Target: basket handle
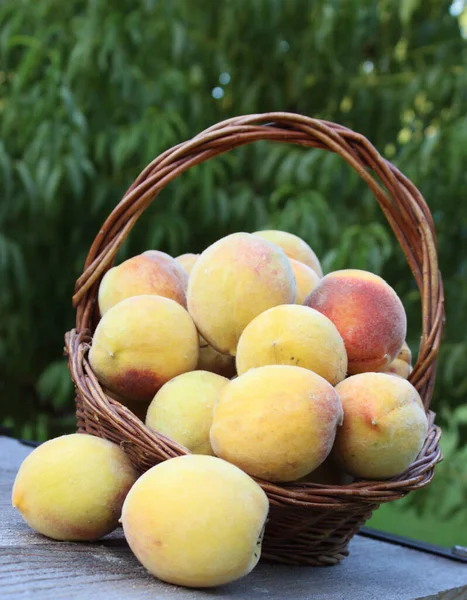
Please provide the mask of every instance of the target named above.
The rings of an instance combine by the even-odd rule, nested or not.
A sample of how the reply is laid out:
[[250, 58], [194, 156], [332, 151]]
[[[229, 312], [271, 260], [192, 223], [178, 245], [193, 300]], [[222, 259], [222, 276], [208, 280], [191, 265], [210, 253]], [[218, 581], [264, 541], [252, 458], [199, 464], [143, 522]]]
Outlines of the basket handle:
[[[98, 233], [89, 251], [82, 274], [76, 282], [72, 305], [77, 308], [76, 327], [78, 331], [93, 330], [98, 286], [103, 276], [112, 266], [117, 252], [141, 214], [167, 184], [189, 168], [237, 147], [260, 140], [288, 143], [327, 150], [337, 153], [356, 171], [372, 190], [404, 252], [421, 294], [422, 308], [422, 334], [418, 358], [410, 379], [421, 395], [427, 410], [432, 395], [436, 372], [436, 360], [445, 319], [442, 278], [438, 268], [436, 235], [431, 213], [421, 193], [397, 168], [384, 158], [364, 136], [338, 124], [291, 113], [276, 112], [249, 115], [228, 119], [205, 130], [193, 138], [162, 153], [143, 170], [108, 217]], [[379, 184], [376, 176], [384, 187]]]

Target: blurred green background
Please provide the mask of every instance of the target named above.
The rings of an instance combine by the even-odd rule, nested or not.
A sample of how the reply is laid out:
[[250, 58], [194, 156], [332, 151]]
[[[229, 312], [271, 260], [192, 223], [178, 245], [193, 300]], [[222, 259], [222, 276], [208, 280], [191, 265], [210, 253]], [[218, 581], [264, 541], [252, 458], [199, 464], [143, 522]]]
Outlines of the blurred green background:
[[[467, 5], [461, 0], [377, 0], [233, 0], [194, 2], [187, 0], [68, 0], [4, 0], [0, 6], [0, 420], [18, 436], [42, 440], [74, 428], [72, 388], [63, 354], [63, 335], [75, 322], [70, 299], [88, 249], [102, 222], [142, 168], [160, 152], [226, 117], [278, 109], [336, 121], [364, 134], [420, 188], [435, 216], [446, 293], [447, 323], [433, 405], [445, 430], [442, 442], [445, 457], [430, 487], [378, 511], [371, 525], [444, 544], [467, 544], [467, 348], [466, 333], [467, 295]], [[120, 253], [119, 260], [153, 247], [175, 254], [201, 250], [220, 236], [237, 230], [251, 231], [268, 226], [292, 231], [306, 239], [321, 258], [325, 271], [348, 267], [368, 269], [381, 274], [401, 295], [409, 317], [409, 343], [416, 357], [421, 327], [420, 297], [404, 258], [371, 192], [340, 158], [322, 151], [259, 142], [200, 165], [171, 183], [140, 221]]]

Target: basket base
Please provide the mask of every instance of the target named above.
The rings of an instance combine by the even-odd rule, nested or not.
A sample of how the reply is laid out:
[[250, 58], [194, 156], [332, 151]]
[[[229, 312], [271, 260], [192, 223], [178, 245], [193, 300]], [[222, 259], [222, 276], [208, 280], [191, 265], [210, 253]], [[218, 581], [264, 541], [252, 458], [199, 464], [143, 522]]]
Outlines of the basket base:
[[371, 516], [378, 507], [377, 503], [365, 506], [357, 506], [354, 512], [320, 509], [312, 510], [308, 508], [271, 506], [262, 547], [262, 560], [290, 565], [327, 566], [338, 564], [349, 554], [348, 545], [351, 539]]
[[[333, 487], [316, 484], [276, 484], [258, 480], [270, 500], [270, 512], [263, 543], [262, 557], [267, 561], [292, 565], [324, 566], [337, 564], [347, 556], [349, 542], [380, 504], [402, 498], [412, 491], [428, 484], [433, 477], [435, 465], [443, 458], [439, 447], [440, 429], [434, 423], [434, 413], [428, 411], [429, 429], [422, 449], [410, 467], [396, 478], [386, 481], [359, 481], [348, 485]], [[86, 358], [91, 341], [89, 332], [80, 333], [74, 330], [67, 334], [66, 339], [70, 370], [76, 389], [76, 411], [78, 430], [110, 440], [122, 447], [138, 470], [142, 473], [162, 461], [187, 454], [187, 449], [159, 433], [145, 427], [141, 420], [124, 405], [107, 395], [101, 387]]]

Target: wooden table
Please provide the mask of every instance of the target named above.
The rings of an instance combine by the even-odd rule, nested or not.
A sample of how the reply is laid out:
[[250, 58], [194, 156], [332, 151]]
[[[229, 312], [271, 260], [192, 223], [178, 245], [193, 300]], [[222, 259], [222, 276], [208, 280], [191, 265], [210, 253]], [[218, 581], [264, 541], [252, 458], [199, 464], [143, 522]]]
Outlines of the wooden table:
[[168, 585], [150, 576], [133, 556], [126, 543], [121, 530], [96, 543], [75, 543], [55, 542], [31, 531], [11, 505], [11, 489], [16, 471], [31, 449], [15, 440], [0, 436], [0, 600], [20, 599], [49, 600], [150, 600], [206, 600], [214, 598], [245, 600], [252, 599], [285, 600], [289, 598], [296, 600], [393, 600], [434, 599], [453, 600], [467, 599], [467, 564], [387, 543], [357, 536], [351, 544], [349, 557], [338, 566], [325, 568], [291, 567], [261, 563], [250, 575], [235, 583], [212, 590], [194, 590]]

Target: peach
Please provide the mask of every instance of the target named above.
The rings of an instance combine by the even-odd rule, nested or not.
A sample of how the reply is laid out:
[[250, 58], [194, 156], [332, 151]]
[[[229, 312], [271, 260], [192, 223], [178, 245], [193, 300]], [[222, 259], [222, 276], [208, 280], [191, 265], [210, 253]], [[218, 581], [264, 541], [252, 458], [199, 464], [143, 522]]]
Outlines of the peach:
[[120, 302], [105, 313], [95, 331], [89, 355], [90, 364], [101, 383], [113, 393], [130, 400], [150, 401], [161, 386], [177, 375], [195, 369], [199, 353], [198, 333], [192, 319], [186, 310], [174, 301], [161, 296], [151, 295], [142, 295], [129, 298]]
[[124, 503], [122, 514], [122, 521], [124, 533], [130, 547], [138, 559], [148, 571], [163, 581], [187, 587], [212, 587], [231, 582], [249, 573], [256, 565], [260, 557], [262, 537], [269, 507], [267, 496], [255, 481], [235, 466], [212, 456], [188, 455], [165, 461], [147, 471], [133, 486]]
[[412, 354], [410, 348], [405, 340], [404, 342], [401, 349], [396, 358], [397, 359], [406, 362], [410, 367], [412, 363]]
[[149, 407], [146, 418], [146, 425], [151, 428], [160, 432], [184, 446], [194, 454], [213, 454], [209, 439], [209, 434], [212, 422], [213, 408], [219, 396], [221, 389], [227, 384], [229, 380], [216, 374], [199, 370], [181, 374], [162, 386], [155, 396]]
[[12, 505], [17, 508], [28, 525], [36, 531], [53, 539], [71, 541], [92, 541], [106, 535], [117, 527], [124, 499], [138, 475], [129, 458], [119, 446], [107, 440], [85, 434], [70, 434], [49, 440], [36, 448], [23, 462], [16, 476], [12, 493]]
[[289, 258], [294, 259], [308, 266], [316, 272], [319, 277], [323, 275], [320, 263], [315, 253], [309, 245], [304, 240], [297, 236], [287, 232], [276, 230], [265, 230], [263, 231], [258, 231], [253, 234], [269, 241], [282, 248], [285, 253]]
[[209, 345], [205, 339], [200, 336], [200, 341], [199, 356], [197, 370], [202, 370], [211, 372], [225, 377], [230, 378], [236, 374], [235, 358], [228, 354], [222, 354]]
[[384, 372], [402, 377], [402, 378], [407, 379], [412, 371], [412, 366], [402, 359], [396, 358], [384, 369]]
[[312, 268], [296, 260], [289, 258], [290, 263], [295, 277], [297, 289], [296, 304], [302, 305], [309, 294], [316, 286], [319, 282], [320, 278]]
[[219, 401], [215, 407], [210, 437], [212, 447], [216, 455], [236, 465], [251, 475], [270, 481], [292, 481], [304, 476], [318, 467], [329, 455], [335, 438], [337, 426], [342, 422], [342, 406], [338, 395], [333, 387], [323, 378], [309, 370], [290, 365], [269, 365], [250, 370], [229, 383], [221, 390]]
[[289, 261], [282, 250], [272, 243], [247, 233], [236, 233], [221, 239], [206, 249], [200, 256], [192, 270], [189, 281], [187, 298], [189, 311], [193, 318], [199, 331], [209, 344], [221, 353], [235, 355], [239, 337], [244, 329], [257, 315], [274, 306], [281, 304], [294, 303], [296, 298], [296, 284]]
[[175, 261], [181, 265], [187, 273], [190, 276], [191, 271], [199, 256], [199, 254], [185, 253], [175, 258]]
[[187, 288], [189, 275], [186, 270], [178, 261], [168, 254], [164, 252], [157, 250], [148, 250], [143, 252], [141, 256], [149, 258], [157, 263], [161, 263], [166, 265], [180, 281], [185, 293]]
[[341, 399], [344, 411], [344, 422], [337, 434], [333, 455], [344, 470], [355, 477], [370, 479], [387, 479], [398, 475], [405, 471], [415, 459], [423, 446], [428, 431], [428, 421], [418, 392], [407, 380], [384, 373], [363, 373], [348, 378], [335, 387]]
[[163, 252], [149, 251], [127, 260], [118, 266], [111, 268], [104, 276], [99, 286], [98, 299], [100, 314], [104, 315], [107, 311], [121, 301], [139, 295], [152, 294], [170, 298], [186, 308], [186, 292], [188, 276], [178, 263], [171, 257]]
[[406, 341], [403, 345], [397, 356], [384, 370], [385, 372], [403, 377], [404, 379], [408, 379], [410, 374], [413, 371], [411, 362], [412, 356], [411, 351]]
[[319, 312], [306, 306], [292, 305], [281, 305], [270, 309], [257, 316], [244, 330], [238, 343], [236, 359], [237, 371], [239, 376], [252, 368], [268, 365], [296, 365], [313, 371], [334, 385], [344, 379], [347, 369], [347, 356], [343, 340], [332, 321]]
[[349, 269], [333, 272], [324, 277], [306, 299], [305, 304], [326, 315], [335, 325], [343, 338], [348, 357], [348, 373], [353, 374], [370, 371], [382, 371], [389, 365], [399, 352], [405, 339], [407, 322], [404, 308], [401, 301], [394, 290], [380, 277], [367, 271]]

